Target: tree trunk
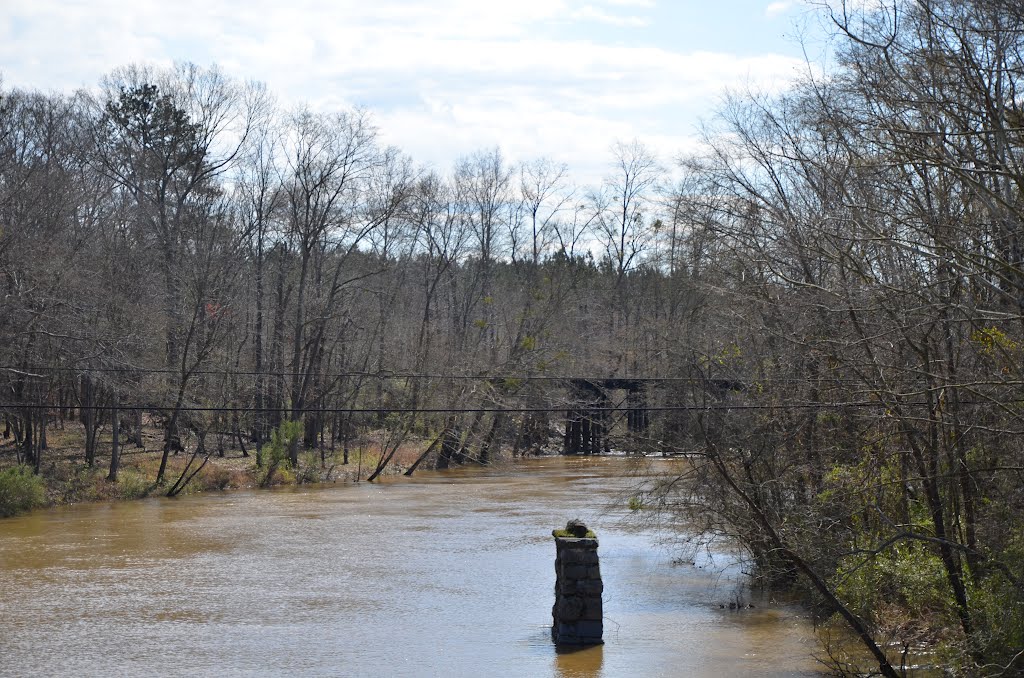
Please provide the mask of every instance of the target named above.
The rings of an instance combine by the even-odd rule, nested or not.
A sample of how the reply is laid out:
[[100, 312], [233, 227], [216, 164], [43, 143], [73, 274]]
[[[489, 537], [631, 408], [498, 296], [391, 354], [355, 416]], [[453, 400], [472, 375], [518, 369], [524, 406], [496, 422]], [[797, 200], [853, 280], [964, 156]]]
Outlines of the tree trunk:
[[404, 473], [405, 476], [411, 476], [419, 466], [442, 442], [448, 434], [447, 425], [442, 431], [431, 443], [424, 451]]
[[491, 458], [492, 446], [503, 420], [503, 413], [495, 413], [491, 426], [486, 435], [481, 445], [478, 456], [479, 463], [486, 465], [490, 463]]
[[120, 420], [118, 407], [119, 403], [118, 397], [115, 393], [112, 403], [112, 436], [110, 464], [107, 479], [112, 482], [117, 482], [120, 460]]
[[142, 429], [142, 411], [137, 408], [133, 410], [132, 419], [131, 439], [130, 440], [137, 448], [141, 449], [145, 448]]

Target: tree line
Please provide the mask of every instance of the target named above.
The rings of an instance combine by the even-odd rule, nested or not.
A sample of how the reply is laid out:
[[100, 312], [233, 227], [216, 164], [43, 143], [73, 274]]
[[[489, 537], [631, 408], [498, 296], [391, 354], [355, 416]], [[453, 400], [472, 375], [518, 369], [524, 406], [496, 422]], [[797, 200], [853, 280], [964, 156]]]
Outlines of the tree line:
[[[216, 69], [181, 63], [170, 70], [130, 65], [106, 76], [97, 90], [64, 95], [9, 89], [0, 98], [0, 258], [5, 286], [0, 363], [6, 435], [15, 441], [18, 459], [39, 469], [46, 455], [48, 424], [77, 416], [85, 430], [85, 460], [95, 463], [98, 431], [114, 429], [114, 442], [140, 439], [144, 417], [165, 432], [158, 484], [187, 433], [191, 451], [205, 456], [208, 432], [230, 430], [244, 452], [249, 440], [259, 453], [270, 432], [288, 420], [303, 422], [303, 446], [313, 449], [324, 436], [347, 441], [355, 428], [375, 425], [403, 431], [440, 429], [458, 438], [466, 456], [485, 461], [497, 446], [548, 425], [528, 416], [515, 421], [501, 413], [426, 418], [418, 410], [456, 408], [494, 409], [511, 402], [543, 409], [557, 401], [533, 376], [591, 373], [645, 371], [658, 343], [650, 334], [669, 330], [663, 316], [676, 314], [680, 289], [660, 270], [664, 247], [658, 224], [660, 171], [652, 153], [636, 141], [613, 146], [614, 171], [602, 185], [588, 189], [572, 185], [566, 167], [544, 158], [512, 165], [494, 148], [471, 153], [445, 173], [417, 165], [397, 148], [383, 146], [367, 110], [324, 112], [278, 106], [261, 84], [236, 82]], [[379, 409], [375, 417], [353, 418], [357, 408]], [[110, 455], [110, 478], [117, 479], [117, 451]], [[291, 444], [290, 462], [297, 465], [300, 445]]]

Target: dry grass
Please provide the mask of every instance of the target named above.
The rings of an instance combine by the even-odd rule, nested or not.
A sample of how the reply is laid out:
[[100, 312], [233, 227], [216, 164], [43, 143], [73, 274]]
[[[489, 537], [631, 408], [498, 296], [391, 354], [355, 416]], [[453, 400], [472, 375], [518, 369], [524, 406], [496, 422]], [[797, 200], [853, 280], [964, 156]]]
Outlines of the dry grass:
[[[41, 474], [46, 485], [48, 502], [53, 505], [133, 499], [165, 492], [167, 488], [156, 486], [155, 482], [162, 454], [162, 430], [152, 426], [143, 426], [143, 447], [122, 443], [119, 477], [116, 483], [106, 480], [109, 467], [111, 438], [108, 430], [98, 437], [96, 462], [90, 467], [85, 460], [83, 427], [76, 422], [64, 422], [63, 426], [47, 430], [47, 449], [42, 452]], [[345, 482], [355, 480], [358, 471], [364, 477], [375, 467], [388, 440], [386, 431], [372, 431], [350, 442], [349, 463], [345, 466], [340, 444], [333, 450], [311, 450], [301, 454], [299, 469], [278, 470], [273, 479], [272, 485], [304, 483]], [[258, 487], [262, 471], [255, 466], [255, 446], [247, 446], [248, 457], [225, 441], [223, 456], [218, 452], [218, 438], [212, 435], [206, 444], [215, 450], [205, 465], [184, 490], [184, 494]], [[429, 442], [419, 439], [408, 439], [400, 445], [387, 469], [386, 474], [400, 474], [414, 462]], [[184, 441], [188, 451], [170, 455], [165, 475], [168, 487], [181, 475], [189, 461], [195, 440]], [[13, 439], [0, 439], [0, 469], [16, 466], [17, 454]]]

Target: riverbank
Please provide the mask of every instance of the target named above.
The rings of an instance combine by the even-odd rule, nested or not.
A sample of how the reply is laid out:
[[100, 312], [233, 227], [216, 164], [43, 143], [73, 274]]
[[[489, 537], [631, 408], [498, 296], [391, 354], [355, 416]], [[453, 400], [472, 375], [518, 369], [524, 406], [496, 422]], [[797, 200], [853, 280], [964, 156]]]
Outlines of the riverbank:
[[[367, 432], [350, 442], [348, 454], [339, 446], [301, 451], [297, 468], [281, 465], [270, 472], [267, 464], [257, 466], [255, 447], [231, 445], [225, 436], [212, 439], [213, 451], [192, 460], [194, 449], [173, 454], [168, 459], [164, 483], [157, 485], [156, 480], [162, 454], [162, 432], [155, 428], [144, 427], [142, 448], [131, 444], [122, 446], [117, 481], [108, 480], [110, 435], [97, 441], [98, 452], [91, 465], [86, 461], [84, 433], [79, 426], [69, 423], [62, 429], [48, 431], [48, 445], [43, 451], [38, 476], [19, 463], [16, 441], [9, 439], [0, 441], [0, 518], [16, 515], [38, 508], [86, 503], [124, 501], [166, 494], [179, 477], [189, 478], [177, 494], [197, 494], [205, 492], [306, 484], [344, 483], [366, 478], [379, 464], [384, 450], [389, 450], [395, 445], [384, 430]], [[381, 475], [397, 475], [405, 472], [428, 446], [430, 441], [417, 437], [407, 437], [397, 447]]]

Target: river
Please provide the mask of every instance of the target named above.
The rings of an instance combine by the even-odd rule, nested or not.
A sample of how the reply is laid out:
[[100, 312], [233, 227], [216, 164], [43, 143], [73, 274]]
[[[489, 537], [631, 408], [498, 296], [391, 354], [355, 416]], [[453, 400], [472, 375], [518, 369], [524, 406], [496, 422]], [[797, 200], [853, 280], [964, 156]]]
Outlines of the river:
[[[245, 491], [114, 504], [65, 507], [0, 521], [0, 676], [202, 675], [231, 676], [603, 676], [817, 676], [816, 643], [809, 619], [798, 609], [742, 592], [756, 607], [737, 611], [720, 608], [735, 595], [740, 575], [726, 553], [702, 552], [694, 563], [672, 564], [677, 555], [654, 529], [631, 520], [622, 495], [635, 480], [626, 475], [624, 458], [533, 458], [506, 468], [457, 470], [362, 484], [273, 491]], [[598, 533], [604, 585], [605, 645], [574, 652], [556, 653], [549, 635], [554, 579], [554, 544], [549, 532], [577, 516]]]

